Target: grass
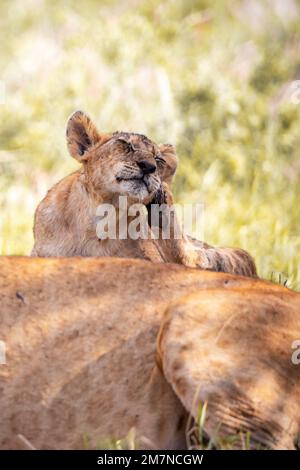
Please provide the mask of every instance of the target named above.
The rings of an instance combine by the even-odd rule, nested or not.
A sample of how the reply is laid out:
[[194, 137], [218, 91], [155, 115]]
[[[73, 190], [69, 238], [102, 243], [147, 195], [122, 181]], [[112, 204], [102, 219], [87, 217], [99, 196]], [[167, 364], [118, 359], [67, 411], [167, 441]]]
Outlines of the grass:
[[[254, 445], [251, 442], [251, 432], [240, 432], [235, 435], [221, 435], [220, 431], [222, 426], [221, 422], [212, 436], [208, 436], [205, 430], [205, 424], [207, 416], [207, 411], [208, 405], [207, 402], [199, 405], [198, 416], [196, 420], [189, 416], [186, 428], [186, 450], [241, 450], [264, 450], [264, 446]], [[137, 437], [135, 428], [132, 428], [124, 438], [120, 439], [107, 439], [99, 441], [96, 445], [96, 448], [102, 450], [135, 450], [147, 448], [152, 449], [157, 449], [156, 445], [145, 438], [141, 437], [140, 439]], [[88, 450], [93, 448], [90, 437], [85, 435], [83, 438], [83, 445], [84, 449]]]
[[186, 435], [187, 449], [192, 450], [263, 450], [264, 447], [251, 442], [251, 432], [238, 432], [234, 435], [225, 435], [221, 433], [222, 423], [219, 424], [210, 437], [205, 430], [205, 425], [207, 417], [208, 402], [199, 403], [198, 416], [195, 421], [190, 415], [187, 426]]
[[160, 142], [171, 142], [177, 145], [180, 163], [174, 189], [177, 202], [200, 202], [205, 204], [205, 241], [218, 245], [241, 246], [253, 254], [262, 277], [286, 284], [300, 291], [299, 227], [300, 189], [300, 94], [296, 84], [300, 74], [300, 2], [295, 0], [285, 2], [204, 0], [131, 0], [127, 2], [89, 0], [85, 2], [49, 0], [29, 0], [26, 5], [16, 0], [3, 0], [0, 5], [1, 66], [0, 205], [0, 254], [29, 254], [32, 244], [32, 226], [35, 207], [51, 185], [78, 166], [68, 155], [65, 144], [65, 123], [69, 114], [79, 107], [88, 112], [104, 131], [125, 130], [141, 132]]

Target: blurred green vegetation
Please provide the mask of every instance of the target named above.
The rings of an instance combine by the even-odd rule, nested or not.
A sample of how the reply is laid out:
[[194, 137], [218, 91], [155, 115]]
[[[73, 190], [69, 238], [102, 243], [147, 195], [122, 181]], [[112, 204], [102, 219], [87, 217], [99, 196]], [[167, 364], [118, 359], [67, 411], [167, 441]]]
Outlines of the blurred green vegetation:
[[0, 153], [0, 253], [5, 254], [29, 254], [32, 244], [32, 226], [34, 209], [49, 187], [78, 166], [67, 154], [65, 143], [65, 125], [68, 115], [76, 109], [82, 109], [89, 113], [104, 131], [125, 130], [141, 132], [158, 141], [176, 143], [180, 164], [174, 190], [177, 202], [203, 202], [205, 206], [205, 241], [219, 245], [240, 246], [250, 251], [255, 257], [261, 276], [283, 282], [296, 289], [300, 289], [299, 229], [300, 181], [300, 92], [294, 88], [300, 76], [300, 3], [296, 0], [237, 0], [233, 1], [179, 0], [76, 1], [72, 0], [0, 0], [1, 80], [5, 87], [5, 95], [0, 96], [1, 122]]

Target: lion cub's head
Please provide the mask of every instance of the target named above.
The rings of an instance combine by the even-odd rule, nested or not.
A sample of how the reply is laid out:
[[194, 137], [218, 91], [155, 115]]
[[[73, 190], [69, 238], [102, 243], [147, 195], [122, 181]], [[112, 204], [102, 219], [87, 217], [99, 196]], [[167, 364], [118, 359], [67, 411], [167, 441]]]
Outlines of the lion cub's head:
[[82, 164], [89, 181], [92, 185], [94, 190], [109, 195], [119, 194], [128, 196], [134, 200], [147, 203], [160, 187], [162, 181], [170, 183], [177, 167], [177, 158], [173, 146], [165, 144], [157, 145], [145, 136], [136, 133], [118, 132], [111, 134], [100, 134], [89, 117], [81, 111], [76, 111], [69, 119], [67, 125], [67, 143], [70, 154]]

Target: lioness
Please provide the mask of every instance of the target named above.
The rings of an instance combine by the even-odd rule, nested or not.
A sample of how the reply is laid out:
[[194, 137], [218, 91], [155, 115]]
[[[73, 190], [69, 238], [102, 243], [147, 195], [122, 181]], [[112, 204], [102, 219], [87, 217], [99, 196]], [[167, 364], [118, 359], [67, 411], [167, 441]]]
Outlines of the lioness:
[[[133, 240], [130, 236], [112, 239], [99, 239], [96, 232], [97, 219], [96, 215], [97, 207], [101, 204], [111, 204], [116, 208], [119, 219], [126, 218], [127, 228], [133, 219], [128, 213], [128, 208], [141, 201], [149, 210], [153, 201], [170, 205], [173, 201], [170, 185], [177, 166], [177, 158], [174, 148], [170, 145], [156, 144], [143, 135], [133, 133], [117, 132], [110, 134], [100, 134], [88, 116], [80, 111], [76, 111], [69, 119], [67, 126], [67, 143], [70, 154], [83, 165], [80, 169], [62, 180], [53, 187], [39, 205], [35, 213], [34, 232], [35, 241], [32, 254], [36, 256], [112, 256], [147, 259], [156, 262], [174, 262], [188, 266], [252, 276], [256, 275], [255, 264], [246, 251], [227, 248], [216, 249], [196, 240], [192, 240], [183, 233], [179, 240], [172, 236], [167, 240], [161, 237], [157, 240], [152, 238]], [[127, 207], [124, 214], [119, 204], [119, 195], [127, 196]], [[171, 217], [170, 224], [176, 223]]]
[[139, 259], [97, 258], [58, 258], [0, 257], [0, 340], [5, 346], [5, 356], [0, 349], [0, 449], [26, 448], [26, 439], [36, 449], [83, 449], [84, 436], [88, 436], [92, 449], [108, 437], [121, 438], [135, 427], [140, 447], [165, 449], [186, 448], [186, 420], [190, 411], [197, 418], [199, 400], [209, 402], [203, 429], [210, 436], [238, 436], [239, 431], [249, 432], [251, 441], [268, 447], [293, 448], [300, 423], [299, 389], [300, 383], [300, 366], [292, 363], [292, 344], [300, 330], [300, 295], [283, 287], [261, 280], [188, 268], [175, 264], [156, 264]]

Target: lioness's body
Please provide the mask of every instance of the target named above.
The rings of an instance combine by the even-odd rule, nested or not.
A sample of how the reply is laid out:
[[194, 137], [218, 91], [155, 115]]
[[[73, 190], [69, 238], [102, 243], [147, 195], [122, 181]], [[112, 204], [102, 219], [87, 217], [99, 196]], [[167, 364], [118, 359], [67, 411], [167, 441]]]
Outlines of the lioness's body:
[[[285, 308], [289, 309], [289, 298], [294, 302], [296, 294], [267, 282], [220, 273], [207, 272], [170, 264], [156, 264], [140, 260], [101, 258], [39, 258], [1, 257], [0, 262], [0, 339], [6, 343], [6, 365], [0, 365], [0, 448], [21, 448], [22, 443], [18, 435], [23, 435], [35, 448], [82, 448], [84, 436], [89, 435], [93, 446], [104, 438], [125, 436], [132, 427], [136, 428], [142, 447], [171, 448], [185, 448], [185, 422], [187, 414], [156, 364], [156, 337], [165, 312], [174, 301], [184, 302], [184, 295], [216, 290], [223, 300], [222, 313], [230, 319], [232, 309], [251, 305], [252, 292], [269, 302], [276, 314], [276, 299], [287, 298]], [[237, 303], [227, 302], [228, 292], [240, 292]], [[249, 315], [249, 331], [257, 331]], [[271, 354], [275, 354], [275, 345], [266, 344]], [[190, 326], [188, 318], [183, 329], [188, 333]], [[265, 314], [256, 303], [254, 312]], [[214, 308], [209, 294], [209, 310]], [[182, 376], [182, 357], [180, 357], [180, 373]], [[197, 355], [199, 362], [206, 359]], [[201, 314], [205, 316], [205, 306]], [[216, 308], [220, 309], [219, 299]]]

